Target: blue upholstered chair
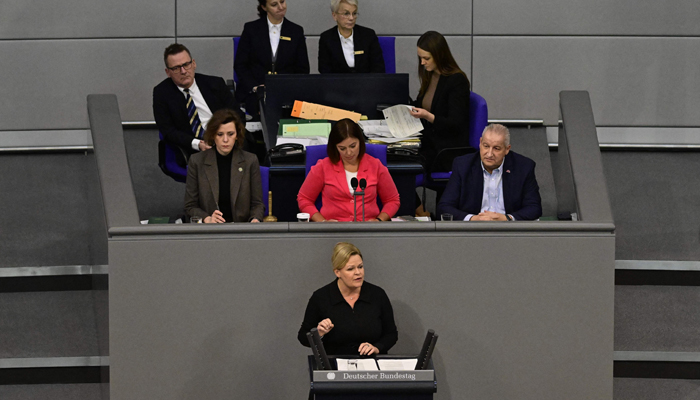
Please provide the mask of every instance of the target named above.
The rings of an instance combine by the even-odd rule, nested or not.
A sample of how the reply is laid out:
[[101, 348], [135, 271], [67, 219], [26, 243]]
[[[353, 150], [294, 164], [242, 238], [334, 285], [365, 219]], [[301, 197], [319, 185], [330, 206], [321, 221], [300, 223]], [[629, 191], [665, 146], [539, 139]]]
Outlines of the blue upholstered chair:
[[262, 184], [262, 197], [264, 205], [264, 216], [267, 216], [268, 212], [268, 204], [269, 182], [269, 167], [260, 166], [260, 172]]
[[391, 36], [379, 36], [378, 38], [380, 46], [381, 47], [385, 65], [385, 73], [396, 73], [395, 41], [395, 37]]
[[[468, 142], [471, 147], [478, 150], [481, 136], [488, 123], [488, 109], [487, 104], [484, 98], [474, 92], [470, 92], [470, 103], [469, 138]], [[433, 172], [428, 177], [426, 173], [416, 176], [416, 187], [420, 187], [434, 189], [441, 189], [445, 187], [452, 173], [453, 172]], [[472, 149], [462, 148], [448, 148], [441, 151], [436, 157], [436, 159], [442, 155], [454, 157], [468, 152]], [[425, 191], [424, 189], [422, 201], [425, 207]]]
[[[307, 176], [312, 166], [316, 164], [320, 159], [327, 157], [326, 145], [318, 145], [314, 146], [306, 146], [306, 174]], [[378, 159], [383, 165], [387, 165], [387, 145], [371, 144], [366, 144], [366, 153]], [[320, 210], [322, 205], [321, 196], [320, 194], [316, 202], [316, 208]], [[377, 199], [378, 203], [381, 206], [379, 199]]]
[[[239, 42], [240, 41], [240, 37], [233, 37], [233, 47], [234, 61], [236, 56]], [[233, 79], [235, 84], [237, 85], [238, 83], [238, 77], [234, 68], [233, 75]]]
[[[177, 157], [177, 153], [184, 153], [181, 149], [168, 143], [163, 139], [163, 135], [159, 132], [160, 141], [158, 146], [159, 148], [159, 166], [164, 173], [176, 181], [184, 183], [186, 181], [187, 169], [186, 167], [181, 167], [176, 161]], [[182, 155], [186, 159], [188, 158], [186, 154]]]

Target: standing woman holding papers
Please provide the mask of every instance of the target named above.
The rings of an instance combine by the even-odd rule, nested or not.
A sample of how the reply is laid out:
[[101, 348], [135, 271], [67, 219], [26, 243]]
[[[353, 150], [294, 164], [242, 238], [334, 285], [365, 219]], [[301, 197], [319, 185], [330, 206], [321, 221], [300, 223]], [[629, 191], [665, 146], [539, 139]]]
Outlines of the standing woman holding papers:
[[287, 7], [287, 0], [258, 0], [258, 9], [259, 19], [245, 24], [239, 43], [234, 62], [234, 68], [239, 80], [236, 92], [239, 102], [245, 102], [247, 112], [254, 117], [258, 115], [258, 91], [264, 86], [266, 74], [308, 74], [310, 70], [307, 50], [303, 28], [285, 18]]
[[437, 154], [444, 148], [469, 146], [469, 111], [470, 83], [466, 75], [458, 66], [443, 35], [434, 31], [428, 31], [419, 38], [417, 45], [417, 52], [419, 63], [420, 90], [411, 113], [413, 117], [420, 118], [424, 126], [421, 142], [420, 154], [425, 160], [424, 166], [429, 172], [450, 171], [452, 164], [452, 159], [438, 160], [440, 164], [434, 165]]
[[314, 292], [308, 303], [302, 324], [298, 334], [298, 339], [302, 345], [310, 347], [305, 333], [316, 327], [322, 337], [326, 352], [330, 355], [364, 355], [385, 354], [397, 342], [398, 336], [390, 300], [382, 288], [364, 281], [364, 271], [363, 258], [359, 249], [350, 243], [341, 242], [336, 244], [332, 256], [332, 266], [337, 279]]
[[[400, 203], [398, 191], [388, 170], [379, 160], [365, 153], [365, 144], [362, 132], [358, 124], [349, 119], [342, 119], [335, 124], [329, 135], [327, 147], [328, 157], [319, 160], [316, 165], [312, 166], [298, 194], [297, 200], [300, 211], [311, 215], [311, 220], [318, 222], [325, 221], [353, 221], [356, 214], [358, 221], [362, 220], [362, 201], [360, 195], [355, 199], [353, 195], [352, 180], [360, 181], [365, 179], [366, 183], [364, 201], [365, 221], [389, 221], [399, 209]], [[320, 193], [322, 197], [322, 208], [317, 210], [315, 203]], [[383, 205], [380, 211], [376, 198], [380, 198]]]
[[374, 30], [356, 24], [358, 16], [358, 0], [330, 0], [333, 19], [338, 25], [321, 34], [319, 43], [318, 64], [319, 73], [385, 73], [385, 66], [382, 51], [376, 34]]
[[253, 154], [242, 150], [245, 130], [244, 125], [238, 113], [227, 108], [213, 113], [202, 139], [213, 148], [191, 155], [187, 171], [185, 202], [185, 213], [191, 217], [200, 217], [206, 223], [243, 222], [259, 222], [263, 219], [264, 207], [262, 201], [262, 186], [258, 158]]

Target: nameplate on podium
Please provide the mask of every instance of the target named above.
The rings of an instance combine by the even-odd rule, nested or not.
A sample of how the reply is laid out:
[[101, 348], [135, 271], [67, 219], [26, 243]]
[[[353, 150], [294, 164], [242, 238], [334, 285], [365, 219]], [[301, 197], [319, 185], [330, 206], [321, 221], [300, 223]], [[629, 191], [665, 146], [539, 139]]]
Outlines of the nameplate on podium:
[[419, 382], [434, 381], [434, 370], [382, 371], [321, 371], [315, 370], [313, 373], [313, 380], [316, 382]]

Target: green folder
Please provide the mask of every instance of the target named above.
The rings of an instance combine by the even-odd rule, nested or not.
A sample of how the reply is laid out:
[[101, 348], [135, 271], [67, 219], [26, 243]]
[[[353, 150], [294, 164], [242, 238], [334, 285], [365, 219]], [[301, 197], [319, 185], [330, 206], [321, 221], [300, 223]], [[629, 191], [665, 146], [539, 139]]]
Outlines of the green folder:
[[278, 136], [289, 137], [298, 137], [321, 136], [327, 137], [330, 132], [331, 124], [326, 120], [287, 119], [282, 119], [279, 121]]

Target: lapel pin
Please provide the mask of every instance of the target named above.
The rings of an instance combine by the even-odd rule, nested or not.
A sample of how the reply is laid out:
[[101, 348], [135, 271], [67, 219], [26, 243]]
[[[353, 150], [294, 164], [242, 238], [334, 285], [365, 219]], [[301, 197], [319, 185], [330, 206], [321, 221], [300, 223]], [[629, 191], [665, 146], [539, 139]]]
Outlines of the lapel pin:
[[242, 172], [243, 170], [242, 166], [241, 168], [240, 166], [238, 169], [239, 172]]
[[506, 173], [510, 173], [510, 170], [506, 170]]

